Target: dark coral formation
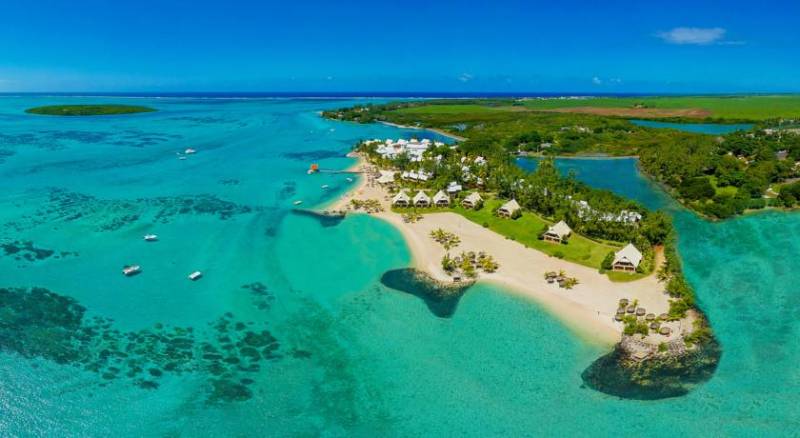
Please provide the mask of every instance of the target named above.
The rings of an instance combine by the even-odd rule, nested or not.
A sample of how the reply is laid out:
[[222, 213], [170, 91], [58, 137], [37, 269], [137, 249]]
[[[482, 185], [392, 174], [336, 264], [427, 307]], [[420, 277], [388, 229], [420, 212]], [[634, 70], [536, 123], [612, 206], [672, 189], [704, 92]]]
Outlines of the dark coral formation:
[[242, 285], [241, 288], [250, 291], [252, 299], [253, 305], [260, 310], [269, 310], [271, 307], [274, 300], [274, 296], [269, 291], [266, 285], [260, 282], [253, 282], [253, 283]]
[[254, 212], [256, 208], [223, 200], [213, 195], [202, 195], [144, 198], [125, 200], [100, 199], [93, 196], [72, 192], [61, 189], [51, 189], [49, 193], [47, 202], [32, 214], [6, 224], [6, 226], [18, 232], [36, 227], [43, 224], [59, 222], [69, 222], [88, 219], [96, 221], [96, 231], [115, 231], [139, 221], [147, 221], [151, 223], [168, 223], [175, 217], [181, 215], [206, 215], [215, 216], [222, 220], [227, 220], [234, 216]]
[[632, 359], [619, 344], [609, 353], [598, 359], [582, 373], [582, 378], [586, 386], [598, 391], [623, 398], [643, 400], [651, 400], [682, 396], [687, 394], [693, 387], [710, 379], [717, 367], [721, 354], [721, 348], [713, 337], [680, 355], [663, 355], [639, 361]]
[[0, 145], [19, 146], [30, 146], [47, 150], [56, 150], [64, 148], [63, 141], [75, 142], [87, 144], [111, 144], [119, 146], [142, 148], [180, 139], [181, 135], [164, 133], [146, 132], [133, 129], [114, 131], [90, 131], [68, 130], [42, 130], [30, 133], [14, 134], [0, 134]]
[[0, 248], [2, 251], [2, 255], [14, 257], [17, 261], [26, 261], [31, 262], [44, 260], [51, 257], [56, 258], [62, 258], [72, 256], [78, 256], [78, 252], [64, 251], [58, 252], [54, 250], [38, 247], [31, 241], [11, 241], [13, 242], [0, 243]]
[[399, 269], [388, 271], [382, 275], [381, 282], [384, 286], [410, 294], [422, 299], [433, 314], [441, 318], [449, 318], [454, 315], [460, 300], [471, 284], [453, 286], [440, 284], [423, 273], [414, 269]]
[[114, 329], [111, 319], [99, 317], [87, 317], [85, 308], [72, 298], [60, 295], [43, 288], [0, 288], [0, 351], [15, 353], [28, 358], [39, 357], [62, 364], [75, 366], [99, 374], [103, 380], [125, 379], [145, 389], [156, 389], [163, 374], [200, 373], [208, 377], [209, 402], [242, 401], [251, 397], [252, 393], [246, 386], [254, 382], [246, 375], [259, 372], [265, 363], [280, 358], [278, 341], [266, 327], [236, 320], [232, 314], [227, 313], [201, 331], [190, 327], [170, 327], [158, 323], [152, 329], [124, 332]]

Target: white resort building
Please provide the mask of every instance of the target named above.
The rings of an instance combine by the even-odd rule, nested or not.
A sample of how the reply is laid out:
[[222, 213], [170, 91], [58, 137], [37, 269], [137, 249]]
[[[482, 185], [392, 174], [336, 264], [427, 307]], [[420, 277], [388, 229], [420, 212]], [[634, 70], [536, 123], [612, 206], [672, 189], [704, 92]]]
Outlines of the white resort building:
[[455, 181], [451, 181], [448, 185], [446, 189], [449, 194], [455, 194], [461, 191], [463, 186], [459, 184]]
[[406, 171], [402, 172], [401, 177], [402, 179], [414, 181], [427, 181], [434, 176], [432, 173], [421, 170], [419, 171]]
[[433, 200], [433, 202], [435, 206], [440, 207], [444, 207], [448, 206], [450, 202], [450, 198], [444, 191], [440, 190], [434, 195]]
[[614, 271], [635, 272], [643, 257], [640, 251], [631, 243], [630, 243], [623, 248], [615, 253], [614, 259], [612, 265]]
[[435, 143], [428, 139], [419, 140], [415, 139], [410, 140], [400, 139], [396, 141], [389, 139], [383, 141], [377, 139], [364, 142], [369, 145], [378, 144], [376, 152], [384, 158], [390, 159], [394, 159], [403, 153], [407, 154], [412, 162], [419, 162], [423, 161], [423, 154], [432, 146], [441, 146], [445, 144], [437, 141]]
[[559, 243], [563, 242], [571, 233], [572, 231], [566, 222], [562, 220], [555, 224], [550, 226], [547, 231], [543, 235], [543, 239], [550, 242]]
[[380, 170], [380, 176], [375, 180], [380, 184], [390, 184], [394, 182], [396, 172], [394, 171]]
[[395, 195], [392, 200], [392, 205], [400, 207], [406, 207], [410, 205], [410, 199], [408, 195], [405, 191], [401, 191]]
[[504, 217], [509, 218], [513, 217], [514, 214], [521, 209], [521, 208], [515, 199], [513, 199], [500, 207], [497, 212], [500, 217]]
[[413, 197], [413, 202], [416, 207], [429, 207], [431, 203], [431, 200], [429, 196], [422, 191], [421, 190]]
[[473, 192], [465, 198], [462, 202], [462, 206], [465, 208], [474, 209], [478, 207], [481, 203], [482, 199], [478, 192]]

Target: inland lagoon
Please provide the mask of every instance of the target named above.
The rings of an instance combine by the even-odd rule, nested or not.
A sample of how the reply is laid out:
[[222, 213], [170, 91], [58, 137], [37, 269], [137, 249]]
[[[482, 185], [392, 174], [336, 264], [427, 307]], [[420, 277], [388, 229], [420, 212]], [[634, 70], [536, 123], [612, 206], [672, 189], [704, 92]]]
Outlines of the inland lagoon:
[[[312, 162], [327, 170], [347, 169], [353, 162], [344, 155], [360, 139], [434, 135], [423, 131], [331, 121], [319, 117], [320, 110], [351, 105], [354, 101], [305, 99], [136, 99], [136, 103], [158, 111], [108, 117], [43, 117], [25, 113], [26, 108], [65, 104], [119, 104], [125, 98], [0, 97], [0, 359], [0, 435], [68, 436], [105, 435], [329, 435], [521, 435], [542, 434], [650, 436], [697, 435], [700, 423], [704, 435], [791, 435], [798, 426], [800, 301], [795, 255], [800, 251], [800, 215], [771, 212], [711, 223], [683, 209], [637, 172], [635, 160], [560, 160], [558, 165], [586, 182], [667, 210], [674, 217], [686, 275], [714, 329], [722, 355], [713, 377], [678, 396], [653, 401], [612, 396], [589, 388], [581, 375], [611, 348], [580, 337], [532, 302], [480, 282], [458, 293], [455, 303], [419, 286], [408, 271], [411, 256], [400, 234], [388, 224], [363, 214], [333, 219], [292, 211], [297, 200], [305, 207], [327, 204], [354, 185], [351, 175], [331, 172], [305, 174]], [[123, 277], [122, 266], [140, 264], [140, 275]], [[189, 282], [188, 273], [202, 270], [203, 278]], [[156, 233], [159, 240], [146, 243], [142, 235]]]

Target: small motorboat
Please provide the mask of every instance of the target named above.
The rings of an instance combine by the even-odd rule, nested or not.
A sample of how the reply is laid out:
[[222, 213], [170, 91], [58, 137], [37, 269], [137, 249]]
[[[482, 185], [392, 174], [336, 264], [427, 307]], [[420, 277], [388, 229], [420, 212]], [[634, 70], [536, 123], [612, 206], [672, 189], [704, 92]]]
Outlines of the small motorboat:
[[349, 182], [353, 182], [353, 178], [348, 177], [348, 178], [345, 179]]
[[326, 184], [321, 186], [322, 189], [326, 189], [329, 188], [329, 185]]
[[190, 274], [189, 273], [188, 279], [195, 281], [202, 277], [202, 273], [199, 271], [195, 271]]
[[125, 276], [132, 276], [137, 274], [141, 272], [141, 267], [138, 265], [128, 265], [130, 266], [125, 266], [122, 271]]
[[296, 200], [298, 201], [294, 201], [293, 204], [294, 205], [296, 206], [301, 204], [304, 202], [300, 200]]
[[188, 149], [185, 149], [184, 153], [187, 155], [191, 154], [195, 154], [196, 152], [196, 150], [191, 148], [186, 148]]
[[158, 236], [155, 234], [147, 234], [144, 236], [144, 240], [150, 242], [156, 241], [158, 240]]

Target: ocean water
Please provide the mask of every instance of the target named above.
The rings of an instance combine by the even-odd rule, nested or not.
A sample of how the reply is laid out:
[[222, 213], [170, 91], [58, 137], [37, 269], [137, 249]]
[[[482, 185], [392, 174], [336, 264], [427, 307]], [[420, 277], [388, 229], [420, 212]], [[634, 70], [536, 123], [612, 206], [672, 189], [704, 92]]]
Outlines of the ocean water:
[[737, 131], [746, 131], [752, 128], [754, 124], [708, 124], [682, 123], [664, 122], [648, 120], [630, 120], [630, 122], [636, 125], [652, 128], [661, 128], [672, 129], [689, 132], [713, 135], [722, 135]]
[[[250, 99], [224, 100], [180, 98], [136, 100], [161, 110], [155, 113], [105, 118], [55, 118], [24, 115], [24, 108], [67, 99], [25, 96], [0, 98], [0, 289], [42, 287], [58, 294], [0, 293], [0, 436], [408, 436], [491, 435], [738, 436], [795, 435], [800, 425], [799, 313], [798, 270], [794, 269], [800, 218], [793, 214], [762, 214], [711, 225], [680, 209], [636, 173], [634, 160], [558, 162], [561, 167], [575, 166], [579, 177], [673, 212], [688, 276], [725, 349], [716, 377], [685, 397], [648, 402], [617, 399], [582, 387], [580, 374], [605, 349], [575, 335], [534, 304], [505, 291], [479, 284], [466, 291], [452, 316], [438, 317], [419, 296], [387, 288], [380, 281], [385, 272], [409, 266], [410, 256], [399, 234], [388, 225], [367, 216], [354, 216], [335, 224], [291, 212], [293, 200], [303, 200], [305, 207], [326, 202], [349, 186], [344, 173], [304, 174], [311, 161], [331, 170], [349, 166], [344, 154], [356, 139], [421, 134], [378, 125], [357, 125], [321, 120], [316, 111], [349, 103], [335, 100]], [[129, 263], [142, 264], [142, 274], [125, 279], [119, 269]], [[185, 276], [196, 268], [205, 272], [201, 281], [189, 282]], [[190, 146], [199, 152], [178, 161], [176, 152]], [[143, 243], [142, 234], [159, 233], [159, 242]]]

